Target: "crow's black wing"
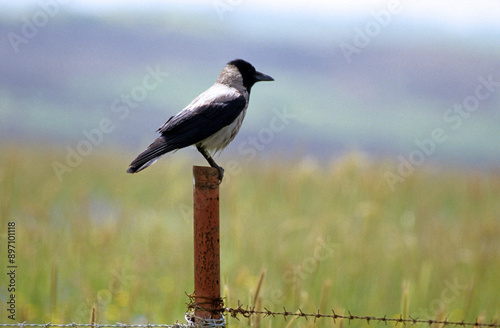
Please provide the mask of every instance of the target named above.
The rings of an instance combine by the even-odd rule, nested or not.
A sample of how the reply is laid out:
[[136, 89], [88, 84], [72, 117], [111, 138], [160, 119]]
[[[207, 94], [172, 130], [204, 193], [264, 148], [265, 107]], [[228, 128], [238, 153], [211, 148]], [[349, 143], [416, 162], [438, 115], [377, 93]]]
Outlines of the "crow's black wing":
[[176, 115], [170, 118], [159, 131], [168, 145], [174, 149], [186, 147], [197, 143], [207, 138], [226, 126], [232, 123], [241, 113], [246, 105], [246, 100], [242, 95], [233, 99], [219, 102], [214, 102], [193, 108], [189, 108], [185, 109]]

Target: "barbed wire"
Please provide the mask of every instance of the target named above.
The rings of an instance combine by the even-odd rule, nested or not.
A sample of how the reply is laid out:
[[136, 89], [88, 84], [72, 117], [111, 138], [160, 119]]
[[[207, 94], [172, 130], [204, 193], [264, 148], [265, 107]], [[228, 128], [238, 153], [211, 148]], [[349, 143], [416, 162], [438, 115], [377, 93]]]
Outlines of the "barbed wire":
[[[331, 313], [320, 313], [320, 311], [310, 313], [304, 312], [299, 308], [296, 312], [288, 311], [284, 306], [282, 311], [272, 311], [265, 308], [261, 310], [242, 305], [239, 301], [237, 308], [225, 307], [203, 307], [193, 304], [191, 297], [194, 296], [189, 294], [191, 301], [188, 305], [188, 311], [185, 315], [187, 323], [185, 324], [178, 323], [172, 324], [127, 324], [118, 322], [113, 324], [90, 323], [82, 324], [72, 322], [64, 324], [42, 323], [44, 324], [14, 323], [0, 324], [0, 327], [14, 327], [23, 328], [27, 327], [50, 328], [83, 328], [87, 327], [92, 328], [182, 328], [205, 327], [225, 327], [226, 322], [223, 315], [220, 319], [207, 319], [195, 316], [195, 311], [206, 311], [210, 313], [226, 314], [233, 318], [239, 320], [239, 317], [249, 318], [256, 315], [260, 315], [264, 317], [282, 317], [286, 321], [288, 317], [295, 318], [305, 318], [306, 320], [313, 319], [315, 323], [319, 319], [332, 319], [335, 323], [339, 320], [347, 320], [349, 324], [353, 321], [362, 321], [368, 324], [374, 322], [387, 324], [392, 323], [396, 325], [401, 324], [402, 326], [411, 325], [424, 324], [429, 326], [434, 325], [450, 326], [473, 327], [483, 328], [482, 327], [500, 328], [500, 325], [497, 320], [488, 323], [482, 322], [477, 318], [475, 322], [459, 321], [451, 321], [447, 319], [442, 320], [436, 319], [424, 319], [408, 317], [404, 319], [401, 314], [399, 318], [383, 316], [384, 317], [355, 315], [348, 311], [347, 314], [337, 314], [332, 308]], [[223, 305], [218, 298], [213, 304]]]
[[238, 301], [238, 308], [226, 308], [224, 309], [230, 316], [239, 320], [238, 316], [243, 316], [244, 318], [248, 318], [254, 315], [261, 315], [265, 317], [283, 317], [285, 321], [289, 317], [293, 317], [298, 318], [302, 317], [306, 319], [312, 318], [315, 323], [317, 319], [324, 318], [334, 319], [333, 320], [335, 324], [337, 319], [344, 320], [348, 320], [349, 324], [353, 321], [363, 321], [370, 325], [371, 322], [384, 323], [392, 323], [405, 325], [409, 324], [413, 325], [420, 324], [426, 324], [430, 326], [434, 324], [446, 326], [479, 327], [491, 327], [495, 328], [500, 327], [500, 324], [496, 321], [489, 323], [484, 323], [477, 319], [473, 322], [459, 321], [451, 321], [446, 319], [442, 320], [432, 319], [422, 319], [409, 317], [404, 319], [401, 314], [399, 318], [383, 316], [384, 317], [370, 316], [365, 316], [355, 315], [348, 311], [348, 315], [337, 314], [333, 309], [331, 310], [332, 314], [324, 314], [319, 311], [312, 313], [303, 312], [300, 308], [295, 312], [288, 311], [284, 306], [282, 311], [272, 311], [265, 308], [262, 310], [257, 310], [248, 307], [244, 308]]
[[103, 328], [111, 327], [122, 328], [159, 328], [157, 327], [166, 328], [190, 328], [194, 327], [190, 324], [182, 324], [178, 323], [172, 324], [127, 324], [118, 322], [113, 324], [89, 323], [83, 324], [77, 323], [55, 324], [50, 322], [41, 324], [32, 324], [23, 322], [21, 323], [14, 323], [0, 324], [0, 327], [17, 327], [21, 328], [28, 327], [41, 327], [45, 328], [60, 327], [68, 328], [75, 327], [80, 327]]

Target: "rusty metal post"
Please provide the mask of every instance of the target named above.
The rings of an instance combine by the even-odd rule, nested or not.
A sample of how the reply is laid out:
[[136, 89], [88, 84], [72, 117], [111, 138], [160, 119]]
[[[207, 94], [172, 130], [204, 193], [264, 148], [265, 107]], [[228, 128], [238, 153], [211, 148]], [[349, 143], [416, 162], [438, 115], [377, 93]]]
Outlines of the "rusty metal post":
[[[194, 190], [193, 194], [194, 200], [194, 295], [195, 315], [207, 319], [217, 319], [221, 318], [222, 305], [220, 299], [220, 257], [219, 234], [219, 173], [215, 168], [207, 167], [193, 166], [194, 186]], [[211, 310], [201, 310], [201, 308]]]

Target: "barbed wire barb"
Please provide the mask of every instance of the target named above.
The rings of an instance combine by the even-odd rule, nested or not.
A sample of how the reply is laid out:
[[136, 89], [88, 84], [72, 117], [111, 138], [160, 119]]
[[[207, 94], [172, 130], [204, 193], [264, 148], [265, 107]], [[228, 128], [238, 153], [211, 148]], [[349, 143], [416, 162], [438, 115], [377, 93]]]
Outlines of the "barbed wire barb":
[[[334, 310], [332, 309], [334, 323], [335, 325], [336, 323], [337, 316]], [[319, 313], [319, 310], [318, 311]]]
[[317, 314], [318, 315], [314, 317], [314, 323], [316, 323], [316, 321], [319, 317], [320, 319], [320, 311], [318, 308]]
[[270, 316], [275, 317], [273, 313], [268, 309], [264, 307], [264, 308], [267, 313], [266, 312], [265, 317], [269, 317]]
[[285, 321], [287, 321], [287, 316], [289, 315], [284, 305], [283, 308], [284, 312], [282, 313]]
[[415, 318], [414, 318], [410, 316], [409, 317], [412, 321], [412, 325], [413, 325], [417, 324], [418, 318], [419, 317]]
[[302, 308], [299, 308], [296, 313], [297, 313], [298, 317], [304, 317], [306, 320], [307, 322], [308, 318], [306, 314], [304, 314], [304, 312], [300, 309]]

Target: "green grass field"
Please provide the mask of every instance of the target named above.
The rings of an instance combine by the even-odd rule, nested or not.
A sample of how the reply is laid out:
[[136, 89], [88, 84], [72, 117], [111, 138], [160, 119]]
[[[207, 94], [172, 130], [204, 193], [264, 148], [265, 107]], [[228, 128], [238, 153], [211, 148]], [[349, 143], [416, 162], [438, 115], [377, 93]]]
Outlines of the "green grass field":
[[[500, 172], [461, 171], [421, 167], [394, 191], [390, 191], [383, 173], [392, 167], [390, 163], [373, 163], [359, 154], [351, 154], [326, 166], [318, 167], [308, 162], [259, 161], [241, 162], [241, 173], [228, 176], [221, 188], [221, 278], [227, 306], [236, 307], [238, 300], [251, 306], [256, 298], [259, 306], [278, 311], [283, 309], [330, 313], [332, 308], [338, 313], [394, 317], [405, 316], [473, 321], [478, 317], [485, 321], [495, 320], [500, 313]], [[16, 148], [3, 146], [0, 161], [1, 202], [2, 266], [6, 268], [7, 222], [16, 223], [16, 322], [89, 323], [91, 307], [97, 308], [97, 320], [103, 323], [183, 323], [188, 293], [193, 292], [192, 189], [191, 163], [180, 154], [168, 157], [136, 176], [124, 173], [133, 156], [122, 154], [106, 155], [103, 150], [91, 154], [59, 182], [52, 167], [54, 161], [64, 162], [65, 153], [39, 147], [20, 146]], [[261, 318], [260, 325], [266, 327], [332, 326], [332, 321], [298, 319], [290, 323], [282, 318]], [[4, 273], [1, 292], [2, 302], [7, 301], [7, 279]], [[245, 320], [229, 319], [232, 326], [256, 325]], [[259, 295], [255, 295], [262, 270], [265, 276]], [[4, 310], [0, 322], [11, 322]], [[352, 321], [353, 328], [367, 324]], [[337, 321], [338, 327], [349, 323]]]

